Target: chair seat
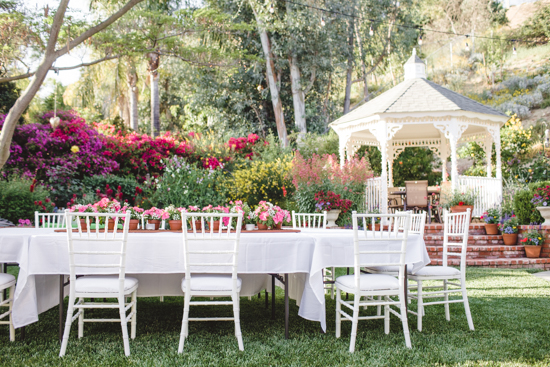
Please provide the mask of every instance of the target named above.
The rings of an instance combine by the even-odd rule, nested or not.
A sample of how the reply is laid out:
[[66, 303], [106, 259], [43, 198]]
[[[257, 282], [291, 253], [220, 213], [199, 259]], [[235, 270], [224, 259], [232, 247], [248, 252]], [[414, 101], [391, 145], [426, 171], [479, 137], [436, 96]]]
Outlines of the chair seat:
[[446, 266], [427, 266], [412, 274], [412, 276], [429, 277], [437, 277], [439, 276], [444, 277], [455, 276], [459, 277], [462, 273], [457, 269]]
[[13, 275], [5, 273], [0, 273], [0, 290], [10, 287], [11, 285], [15, 283], [16, 279]]
[[[191, 291], [212, 291], [216, 292], [225, 291], [231, 292], [233, 284], [232, 278], [230, 274], [193, 274], [191, 277]], [[237, 278], [237, 292], [240, 292], [241, 288], [242, 282], [241, 278]], [[186, 286], [185, 277], [182, 280], [182, 291], [186, 293]]]
[[[381, 274], [360, 274], [360, 290], [363, 291], [388, 290], [393, 289], [399, 289], [399, 283], [398, 279], [393, 276], [389, 275]], [[355, 275], [345, 275], [337, 278], [335, 282], [336, 286], [341, 289], [350, 293], [355, 289]]]
[[[76, 293], [118, 293], [119, 289], [119, 280], [118, 276], [85, 276], [76, 279], [75, 288]], [[138, 286], [138, 279], [131, 277], [126, 277], [124, 283], [124, 294], [132, 293], [134, 289]]]

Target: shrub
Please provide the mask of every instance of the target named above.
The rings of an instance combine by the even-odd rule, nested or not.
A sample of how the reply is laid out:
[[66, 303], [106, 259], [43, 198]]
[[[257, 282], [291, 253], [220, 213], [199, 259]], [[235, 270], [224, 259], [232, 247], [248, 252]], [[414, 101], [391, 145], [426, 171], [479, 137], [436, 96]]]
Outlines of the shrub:
[[29, 219], [34, 222], [34, 211], [47, 212], [51, 211], [53, 206], [50, 202], [49, 195], [49, 191], [44, 187], [39, 185], [33, 186], [33, 190], [31, 193], [31, 186], [34, 181], [22, 178], [11, 178], [8, 180], [0, 180], [0, 217], [9, 220], [14, 223], [17, 223], [19, 219]]
[[286, 200], [287, 195], [293, 191], [292, 182], [289, 177], [292, 165], [291, 156], [286, 155], [274, 161], [266, 162], [259, 160], [254, 160], [248, 165], [234, 171], [231, 178], [226, 181], [226, 185], [229, 197], [233, 200], [240, 200], [251, 205], [256, 205], [261, 201], [267, 201], [279, 206]]
[[89, 195], [94, 195], [99, 196], [98, 191], [109, 197], [114, 197], [113, 193], [117, 192], [119, 187], [123, 197], [117, 198], [119, 201], [128, 202], [134, 205], [137, 198], [142, 191], [141, 186], [133, 176], [127, 176], [123, 177], [112, 175], [100, 176], [102, 175], [96, 175], [89, 177], [87, 177], [82, 180], [83, 192]]
[[224, 185], [225, 177], [223, 166], [215, 169], [206, 169], [200, 168], [195, 164], [188, 163], [185, 158], [175, 156], [160, 163], [166, 165], [164, 173], [160, 178], [154, 180], [156, 187], [156, 191], [151, 198], [151, 205], [158, 207], [165, 207], [172, 205], [179, 207], [186, 207], [190, 205], [202, 207], [209, 205], [222, 205], [227, 201], [226, 189]]
[[527, 190], [523, 190], [516, 192], [513, 199], [514, 211], [520, 223], [521, 224], [542, 223], [544, 220], [540, 214], [532, 200], [536, 189], [547, 187], [545, 186], [550, 185], [550, 181], [542, 181], [529, 184]]

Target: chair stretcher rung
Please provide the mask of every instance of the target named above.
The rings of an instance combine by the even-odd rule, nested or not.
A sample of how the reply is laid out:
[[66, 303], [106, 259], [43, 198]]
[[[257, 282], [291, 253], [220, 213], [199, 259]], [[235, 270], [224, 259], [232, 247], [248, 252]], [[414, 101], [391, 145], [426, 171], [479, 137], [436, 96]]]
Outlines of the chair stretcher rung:
[[118, 319], [84, 319], [84, 322], [119, 322], [122, 320]]
[[[1, 319], [7, 316], [13, 312], [10, 310], [0, 315], [0, 319]], [[7, 323], [9, 323], [8, 321]]]
[[423, 306], [432, 305], [442, 304], [451, 303], [463, 303], [464, 301], [463, 299], [460, 299], [456, 300], [441, 301], [429, 302], [425, 302], [424, 301]]
[[13, 299], [14, 298], [9, 298], [5, 300], [1, 302], [0, 301], [0, 306], [4, 306], [2, 305], [6, 304], [10, 303]]
[[234, 318], [232, 317], [222, 317], [218, 318], [212, 317], [214, 318], [190, 318], [187, 320], [192, 321], [234, 321]]

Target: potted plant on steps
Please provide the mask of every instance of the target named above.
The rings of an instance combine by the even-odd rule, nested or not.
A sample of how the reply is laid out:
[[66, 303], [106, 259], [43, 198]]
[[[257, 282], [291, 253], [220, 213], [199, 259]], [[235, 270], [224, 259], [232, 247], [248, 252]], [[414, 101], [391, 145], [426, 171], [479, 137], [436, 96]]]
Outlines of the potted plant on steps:
[[500, 224], [499, 222], [499, 227], [502, 233], [503, 241], [505, 245], [509, 246], [513, 246], [517, 245], [519, 226], [519, 221], [513, 213], [512, 216], [505, 215], [502, 219]]
[[472, 190], [457, 189], [448, 194], [442, 194], [441, 202], [441, 206], [446, 209], [447, 209], [452, 213], [457, 213], [466, 212], [469, 207], [470, 211], [470, 223], [474, 207], [475, 200], [476, 196]]
[[341, 196], [331, 191], [323, 192], [325, 191], [320, 191], [315, 194], [314, 198], [317, 203], [315, 204], [316, 212], [322, 212], [327, 211], [327, 227], [337, 227], [336, 221], [340, 213], [346, 213], [351, 207], [353, 201], [346, 199], [341, 199]]
[[166, 213], [168, 213], [169, 217], [168, 218], [168, 223], [171, 231], [172, 230], [181, 230], [182, 228], [182, 221], [181, 210], [186, 211], [186, 209], [184, 208], [177, 208], [173, 205], [170, 205], [164, 209]]
[[485, 222], [485, 230], [487, 235], [498, 235], [498, 226], [501, 216], [500, 209], [496, 208], [491, 208], [486, 211], [483, 215], [481, 219]]
[[128, 207], [128, 210], [130, 210], [130, 217], [129, 230], [137, 230], [142, 214], [144, 211], [144, 209], [137, 207]]
[[536, 258], [540, 257], [543, 241], [544, 243], [544, 238], [543, 234], [535, 229], [532, 230], [525, 234], [523, 239], [519, 241], [524, 245], [526, 253], [527, 258]]
[[541, 225], [550, 225], [550, 186], [547, 185], [546, 187], [536, 189], [532, 200], [531, 201], [536, 207], [545, 221]]

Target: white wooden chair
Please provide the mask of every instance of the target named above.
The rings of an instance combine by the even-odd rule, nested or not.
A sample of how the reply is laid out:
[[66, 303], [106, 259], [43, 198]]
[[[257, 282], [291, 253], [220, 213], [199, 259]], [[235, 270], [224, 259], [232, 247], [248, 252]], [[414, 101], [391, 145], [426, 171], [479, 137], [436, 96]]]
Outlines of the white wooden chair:
[[[128, 337], [127, 323], [131, 321], [131, 338], [135, 339], [137, 309], [136, 298], [138, 283], [136, 278], [126, 277], [126, 251], [130, 214], [129, 210], [125, 214], [105, 213], [76, 213], [66, 210], [66, 223], [72, 223], [75, 218], [78, 225], [78, 232], [67, 230], [70, 270], [70, 285], [69, 304], [60, 353], [60, 357], [65, 355], [72, 322], [78, 318], [78, 337], [83, 338], [84, 322], [120, 322], [122, 330], [125, 355], [129, 357], [130, 353]], [[85, 319], [84, 310], [92, 308], [111, 309], [119, 308], [119, 319]], [[109, 218], [115, 221], [114, 230], [100, 229], [100, 218], [107, 222]], [[118, 302], [86, 302], [85, 298], [116, 298]], [[87, 228], [84, 232], [81, 226], [80, 219], [85, 219]], [[122, 232], [118, 228], [118, 223], [124, 219]], [[91, 230], [91, 223], [95, 223], [95, 229]], [[97, 274], [117, 274], [115, 275], [95, 275]], [[125, 315], [130, 308], [130, 314]], [[128, 296], [132, 301], [127, 302]], [[77, 313], [73, 315], [75, 308]]]
[[[9, 325], [10, 341], [15, 341], [15, 330], [13, 324], [12, 315], [12, 311], [15, 289], [16, 279], [13, 275], [5, 273], [0, 273], [0, 292], [2, 292], [6, 289], [9, 289], [9, 294], [8, 298], [4, 300], [0, 296], [0, 307], [6, 307], [9, 309], [3, 313], [0, 312], [0, 325]], [[3, 319], [7, 317], [7, 321], [1, 321]]]
[[[417, 312], [408, 311], [417, 315], [418, 330], [422, 332], [422, 319], [425, 313], [424, 308], [429, 305], [444, 304], [445, 310], [445, 316], [448, 322], [450, 320], [449, 303], [463, 303], [468, 323], [470, 329], [474, 330], [467, 294], [465, 279], [466, 275], [466, 258], [470, 219], [470, 208], [467, 212], [450, 214], [445, 210], [444, 215], [443, 266], [427, 266], [419, 270], [415, 274], [409, 273], [409, 279], [417, 284], [417, 293], [409, 293], [409, 297], [418, 300]], [[448, 256], [455, 256], [460, 257], [460, 270], [448, 266]], [[432, 281], [441, 281], [442, 285], [423, 287], [423, 281], [427, 280]], [[462, 298], [454, 299], [448, 299], [452, 293], [460, 293]], [[438, 301], [424, 302], [428, 298], [443, 298], [443, 301]], [[460, 252], [449, 252], [449, 247], [456, 247], [460, 248]], [[450, 282], [450, 280], [458, 280], [458, 283]], [[449, 289], [449, 285], [458, 288]], [[450, 242], [450, 239], [454, 241], [459, 240], [459, 242]], [[424, 291], [429, 288], [431, 291]]]
[[[293, 229], [309, 229], [313, 228], [320, 229], [327, 229], [327, 214], [326, 210], [321, 213], [295, 213], [295, 211], [292, 211], [292, 221]], [[323, 277], [325, 293], [330, 293], [332, 299], [334, 299], [334, 291], [335, 271], [335, 267], [323, 269]]]
[[35, 211], [35, 228], [67, 228], [67, 225], [64, 212], [50, 213], [40, 213], [37, 211]]
[[[401, 319], [404, 333], [406, 347], [411, 348], [407, 317], [405, 281], [405, 263], [408, 232], [410, 225], [410, 213], [388, 214], [359, 214], [353, 212], [352, 217], [354, 236], [354, 275], [339, 276], [336, 280], [336, 337], [340, 338], [342, 317], [352, 322], [351, 338], [349, 351], [354, 353], [358, 324], [359, 320], [384, 319], [385, 333], [388, 334], [390, 330], [390, 314], [394, 314]], [[380, 258], [379, 266], [397, 266], [399, 270], [398, 278], [384, 274], [365, 274], [360, 271], [365, 259], [372, 263], [373, 257]], [[367, 306], [384, 306], [384, 314], [372, 316], [359, 316], [360, 307]], [[366, 230], [369, 220], [374, 227], [376, 217], [381, 217], [382, 224], [379, 230], [371, 231]], [[342, 300], [341, 291], [354, 294], [354, 301]], [[342, 310], [342, 305], [353, 311], [351, 315]], [[359, 221], [364, 229], [359, 234]], [[375, 298], [382, 295], [383, 299]], [[395, 311], [391, 306], [397, 307]]]
[[[241, 289], [242, 281], [237, 275], [238, 255], [242, 217], [240, 213], [188, 213], [182, 212], [182, 221], [185, 270], [185, 277], [182, 281], [182, 290], [184, 294], [184, 305], [182, 325], [179, 344], [178, 353], [183, 353], [185, 339], [187, 338], [189, 331], [188, 325], [189, 321], [235, 321], [235, 335], [237, 339], [239, 350], [244, 350], [240, 325], [240, 317], [239, 294]], [[233, 317], [221, 317], [189, 318], [189, 307], [198, 305], [233, 305]], [[231, 297], [231, 301], [191, 301], [192, 297]], [[221, 225], [215, 232], [213, 222], [227, 217], [229, 221], [225, 227]], [[196, 220], [201, 220], [201, 229], [196, 228]], [[205, 229], [205, 221], [209, 222], [209, 230]], [[191, 221], [191, 232], [188, 234], [189, 220]]]

